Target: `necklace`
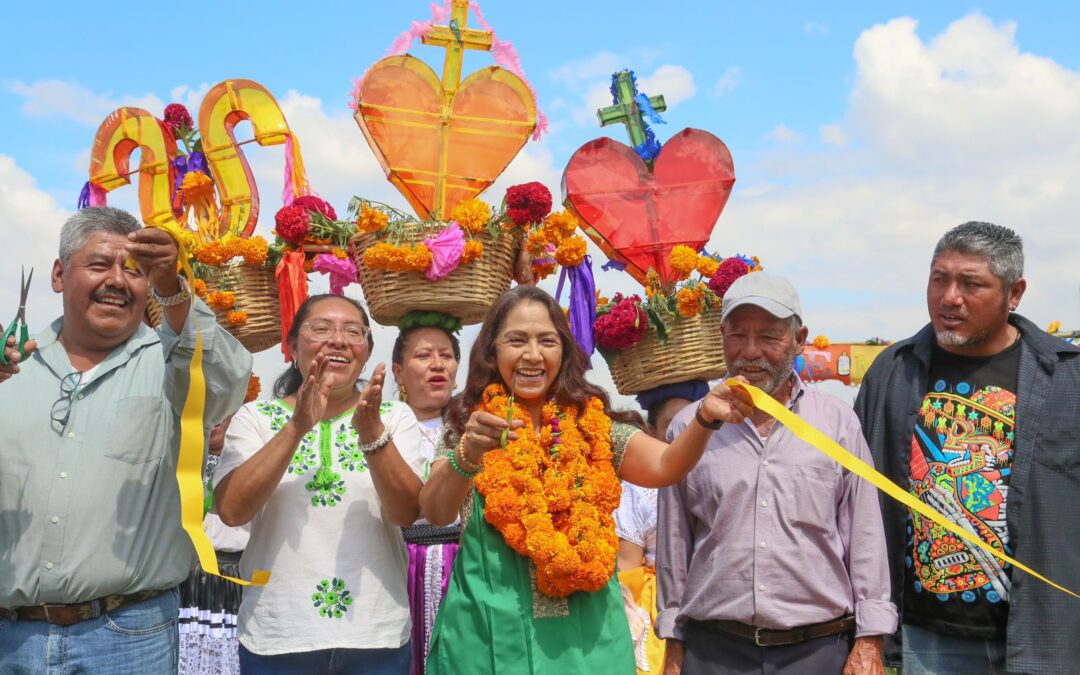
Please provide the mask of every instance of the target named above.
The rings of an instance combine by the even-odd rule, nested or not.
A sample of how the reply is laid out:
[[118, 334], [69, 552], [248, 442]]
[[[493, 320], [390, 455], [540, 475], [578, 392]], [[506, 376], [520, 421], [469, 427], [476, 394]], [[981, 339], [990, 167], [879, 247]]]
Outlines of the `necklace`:
[[505, 543], [515, 552], [530, 559], [536, 566], [537, 590], [550, 597], [564, 597], [578, 591], [597, 591], [611, 578], [618, 543], [612, 513], [619, 503], [621, 487], [613, 466], [610, 440], [611, 422], [600, 399], [590, 398], [583, 410], [548, 402], [543, 405], [538, 429], [529, 413], [519, 406], [512, 410], [506, 390], [498, 384], [488, 386], [478, 409], [503, 418], [520, 419], [525, 425], [517, 431], [518, 438], [485, 454], [482, 471], [474, 478], [476, 490], [485, 498], [484, 519], [503, 535]]

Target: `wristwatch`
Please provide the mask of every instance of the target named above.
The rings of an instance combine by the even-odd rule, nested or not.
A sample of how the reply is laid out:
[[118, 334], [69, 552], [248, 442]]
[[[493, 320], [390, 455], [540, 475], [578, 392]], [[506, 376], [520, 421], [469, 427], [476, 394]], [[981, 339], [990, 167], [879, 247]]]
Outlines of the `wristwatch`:
[[164, 297], [159, 294], [156, 289], [151, 286], [151, 293], [155, 300], [163, 307], [175, 306], [187, 301], [190, 299], [191, 295], [185, 279], [181, 276], [177, 276], [180, 289], [176, 294], [170, 296]]
[[358, 448], [361, 453], [365, 456], [371, 455], [383, 449], [392, 439], [391, 433], [389, 429], [385, 429], [381, 436], [369, 443], [361, 443]]
[[704, 418], [701, 411], [702, 406], [700, 403], [695, 411], [695, 418], [698, 424], [707, 429], [714, 431], [718, 430], [722, 427], [724, 423], [722, 420], [710, 421]]

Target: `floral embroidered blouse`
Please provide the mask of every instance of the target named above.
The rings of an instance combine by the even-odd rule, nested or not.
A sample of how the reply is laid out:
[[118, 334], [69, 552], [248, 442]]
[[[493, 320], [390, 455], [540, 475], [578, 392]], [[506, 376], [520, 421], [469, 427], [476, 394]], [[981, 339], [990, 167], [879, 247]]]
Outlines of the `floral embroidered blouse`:
[[[408, 560], [400, 529], [384, 517], [349, 411], [330, 421], [320, 423], [303, 437], [281, 481], [262, 510], [252, 519], [250, 539], [241, 561], [241, 573], [249, 578], [255, 569], [271, 570], [271, 579], [265, 587], [246, 586], [238, 619], [239, 640], [251, 652], [264, 655], [338, 648], [396, 648], [408, 642], [411, 627], [406, 582]], [[214, 478], [215, 485], [269, 442], [291, 417], [294, 411], [281, 400], [249, 402], [236, 413], [228, 430], [221, 461]], [[425, 464], [417, 422], [410, 408], [400, 402], [383, 402], [380, 415], [400, 454], [419, 477], [423, 475]]]

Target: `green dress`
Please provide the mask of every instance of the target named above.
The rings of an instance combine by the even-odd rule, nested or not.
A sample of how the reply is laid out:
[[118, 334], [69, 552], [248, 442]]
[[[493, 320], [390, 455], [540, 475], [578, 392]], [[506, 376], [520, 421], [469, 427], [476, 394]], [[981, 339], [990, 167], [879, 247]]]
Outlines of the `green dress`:
[[[548, 598], [535, 589], [533, 563], [507, 546], [501, 534], [483, 518], [483, 498], [474, 489], [463, 511], [465, 523], [449, 586], [435, 622], [426, 670], [429, 675], [565, 675], [571, 673], [604, 673], [632, 675], [636, 672], [632, 641], [614, 568], [609, 582], [598, 592], [577, 592], [564, 599]], [[630, 436], [639, 429], [613, 422], [611, 439], [617, 469]]]

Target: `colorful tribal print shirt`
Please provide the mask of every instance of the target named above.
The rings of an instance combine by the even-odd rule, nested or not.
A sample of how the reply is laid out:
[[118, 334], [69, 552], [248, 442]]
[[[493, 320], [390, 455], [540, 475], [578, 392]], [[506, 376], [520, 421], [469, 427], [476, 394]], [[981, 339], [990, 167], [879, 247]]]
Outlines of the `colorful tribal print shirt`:
[[[252, 519], [250, 539], [241, 561], [241, 572], [247, 579], [256, 570], [271, 570], [271, 579], [265, 587], [246, 586], [238, 619], [239, 641], [251, 652], [264, 655], [338, 648], [381, 649], [400, 647], [408, 641], [411, 629], [406, 582], [408, 559], [400, 529], [385, 517], [348, 411], [332, 420], [318, 425], [302, 438], [283, 477], [266, 504]], [[294, 414], [282, 400], [252, 402], [242, 407], [229, 425], [221, 461], [214, 477], [215, 486], [233, 470], [264, 447]], [[401, 456], [419, 477], [425, 464], [417, 422], [411, 409], [401, 402], [383, 402], [381, 418]]]
[[[1006, 523], [1009, 481], [1013, 464], [1016, 391], [1020, 343], [992, 357], [962, 357], [935, 347], [926, 392], [911, 439], [910, 486], [911, 493], [996, 549], [1011, 554]], [[978, 638], [1004, 638], [1007, 618], [1011, 567], [916, 514], [909, 514], [903, 610], [904, 621], [945, 633]]]

